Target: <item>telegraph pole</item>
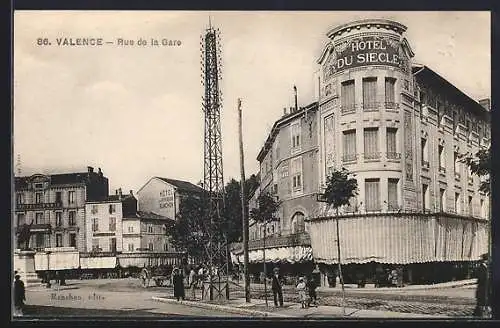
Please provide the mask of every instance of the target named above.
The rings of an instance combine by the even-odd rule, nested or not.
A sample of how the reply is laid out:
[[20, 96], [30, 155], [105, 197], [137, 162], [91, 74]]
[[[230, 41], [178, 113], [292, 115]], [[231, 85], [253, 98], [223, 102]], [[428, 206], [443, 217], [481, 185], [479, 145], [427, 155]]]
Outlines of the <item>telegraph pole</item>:
[[242, 120], [241, 99], [238, 99], [238, 107], [239, 129], [239, 137], [240, 159], [241, 180], [240, 185], [240, 189], [242, 213], [243, 242], [244, 256], [244, 282], [245, 298], [247, 303], [251, 302], [250, 301], [250, 284], [248, 272], [248, 264], [249, 260], [248, 251], [248, 221], [245, 190], [244, 191], [245, 182], [244, 159], [243, 145], [242, 124]]

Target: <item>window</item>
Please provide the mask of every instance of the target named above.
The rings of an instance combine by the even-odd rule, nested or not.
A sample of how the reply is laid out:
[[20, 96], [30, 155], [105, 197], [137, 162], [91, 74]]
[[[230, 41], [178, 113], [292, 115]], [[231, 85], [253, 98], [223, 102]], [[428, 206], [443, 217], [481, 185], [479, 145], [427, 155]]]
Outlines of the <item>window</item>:
[[74, 204], [75, 202], [75, 191], [70, 191], [69, 190], [68, 195], [69, 204]]
[[444, 189], [440, 189], [440, 212], [444, 212], [446, 209], [446, 190]]
[[378, 132], [378, 128], [365, 128], [364, 131], [364, 156], [365, 160], [379, 159], [380, 157], [379, 149]]
[[453, 130], [455, 133], [458, 123], [458, 115], [456, 111], [453, 111], [452, 114], [453, 126]]
[[92, 239], [92, 251], [99, 251], [100, 249], [99, 243], [99, 239], [95, 238], [96, 239]]
[[39, 212], [35, 214], [35, 223], [38, 224], [44, 224], [44, 217], [42, 212]]
[[461, 213], [460, 198], [460, 193], [455, 193], [455, 213], [459, 214]]
[[459, 154], [456, 152], [454, 152], [454, 170], [455, 176], [456, 178], [460, 178], [460, 167]]
[[354, 130], [348, 130], [343, 132], [343, 160], [344, 162], [349, 161], [355, 161], [356, 159], [356, 130], [352, 129]]
[[343, 113], [350, 112], [354, 112], [355, 110], [355, 84], [354, 80], [350, 80], [348, 81], [342, 82], [341, 87], [341, 105], [342, 111]]
[[365, 182], [365, 195], [366, 211], [378, 211], [380, 210], [379, 187], [379, 179], [366, 179]]
[[387, 128], [386, 132], [387, 154], [387, 158], [390, 159], [400, 159], [400, 155], [397, 151], [397, 128]]
[[439, 145], [438, 148], [439, 166], [439, 170], [445, 172], [446, 172], [445, 167], [445, 160], [444, 151], [444, 147], [443, 145]]
[[21, 226], [26, 223], [25, 215], [24, 213], [21, 213], [17, 214], [17, 225], [18, 227]]
[[56, 203], [61, 204], [62, 202], [62, 193], [60, 192], [56, 192], [55, 194], [56, 198], [55, 201]]
[[484, 199], [480, 199], [480, 210], [481, 216], [482, 218], [486, 218], [486, 212], [485, 203]]
[[16, 196], [17, 196], [16, 199], [17, 204], [24, 204], [25, 202], [25, 197], [24, 193], [17, 193]]
[[116, 218], [112, 217], [110, 218], [109, 219], [109, 231], [116, 231]]
[[109, 214], [114, 214], [116, 211], [116, 204], [110, 204], [109, 207]]
[[429, 188], [427, 184], [422, 184], [422, 207], [424, 211], [429, 209], [429, 203], [430, 202], [429, 195]]
[[153, 233], [153, 226], [152, 225], [148, 225], [147, 229], [148, 227], [148, 233]]
[[301, 132], [300, 125], [299, 123], [295, 123], [290, 126], [291, 136], [292, 142], [291, 140], [292, 148], [296, 148], [300, 147], [301, 143], [301, 137], [300, 139]]
[[292, 234], [300, 233], [305, 231], [305, 227], [304, 214], [300, 212], [296, 212], [292, 218], [291, 222], [292, 230]]
[[468, 212], [469, 216], [473, 217], [473, 198], [472, 196], [468, 196]]
[[129, 243], [128, 246], [128, 251], [134, 251], [134, 244], [133, 243]]
[[77, 247], [76, 237], [76, 233], [70, 233], [69, 236], [69, 241], [70, 247]]
[[395, 87], [396, 79], [394, 78], [387, 78], [386, 76], [385, 81], [385, 107], [388, 109], [394, 109], [396, 108], [395, 99]]
[[61, 247], [63, 246], [62, 241], [62, 234], [58, 233], [57, 235], [56, 233], [56, 247]]
[[363, 78], [362, 82], [363, 90], [363, 109], [366, 110], [377, 110], [377, 78], [373, 78], [369, 77], [371, 78]]
[[168, 243], [164, 243], [164, 251], [168, 251]]
[[62, 212], [58, 212], [54, 213], [56, 214], [56, 227], [57, 225], [59, 227], [63, 225], [62, 220]]
[[93, 214], [97, 214], [98, 212], [98, 205], [92, 205], [91, 212]]
[[134, 231], [133, 226], [128, 226], [128, 231], [129, 233], [133, 233]]
[[92, 231], [97, 232], [95, 231], [99, 231], [99, 220], [98, 218], [94, 218], [93, 221], [92, 227]]
[[76, 211], [69, 211], [69, 219], [68, 221], [70, 226], [75, 226], [76, 224]]
[[151, 251], [153, 251], [153, 244], [151, 241], [148, 245], [148, 249]]
[[425, 138], [421, 138], [421, 156], [422, 166], [428, 168], [429, 168], [428, 151], [427, 143], [427, 139]]
[[43, 203], [43, 193], [39, 192], [38, 192], [36, 193], [35, 194], [35, 203], [38, 204]]
[[299, 157], [298, 158], [294, 158], [291, 163], [292, 167], [291, 169], [292, 171], [292, 187], [294, 191], [300, 191], [302, 188], [302, 159], [303, 158]]
[[388, 210], [391, 211], [397, 210], [399, 208], [398, 199], [398, 185], [399, 179], [388, 178]]
[[45, 247], [45, 244], [44, 235], [39, 233], [35, 235], [35, 243], [37, 248], [41, 248]]
[[288, 165], [284, 165], [282, 168], [282, 172], [281, 177], [284, 178], [288, 177], [289, 176]]
[[112, 252], [116, 252], [116, 238], [110, 238], [110, 251]]

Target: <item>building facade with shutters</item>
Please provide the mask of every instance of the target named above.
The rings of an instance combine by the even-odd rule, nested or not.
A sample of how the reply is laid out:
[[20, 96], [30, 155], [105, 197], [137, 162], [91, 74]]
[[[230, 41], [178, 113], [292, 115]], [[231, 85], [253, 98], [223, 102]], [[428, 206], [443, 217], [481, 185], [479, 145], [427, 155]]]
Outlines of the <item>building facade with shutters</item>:
[[[65, 247], [74, 247], [79, 251], [85, 251], [86, 246], [85, 239], [85, 205], [87, 201], [97, 201], [106, 199], [108, 195], [108, 179], [104, 177], [102, 171], [94, 172], [93, 167], [88, 167], [87, 172], [49, 175], [37, 174], [31, 176], [15, 177], [15, 206], [13, 224], [16, 233], [23, 224], [32, 224], [31, 231], [30, 247], [38, 251], [42, 251], [46, 248]], [[17, 232], [14, 236], [15, 248], [17, 248]]]
[[[281, 204], [279, 211], [276, 215], [277, 220], [265, 225], [250, 219], [249, 230], [249, 258], [252, 265], [251, 271], [257, 273], [262, 271], [263, 251], [265, 245], [266, 261], [269, 267], [267, 272], [272, 272], [272, 268], [275, 264], [280, 266], [284, 274], [293, 274], [312, 269], [312, 250], [306, 219], [315, 216], [317, 205], [316, 198], [318, 182], [318, 134], [317, 125], [318, 103], [313, 103], [305, 107], [297, 108], [291, 108], [289, 113], [285, 110], [283, 116], [275, 122], [268, 137], [257, 158], [260, 164], [260, 186], [254, 193], [249, 202], [249, 210], [256, 208], [258, 196], [265, 191], [270, 192]], [[243, 262], [241, 249], [235, 261]]]
[[[451, 279], [456, 278], [458, 268], [478, 259], [481, 254], [487, 252], [489, 208], [489, 197], [478, 192], [479, 178], [470, 174], [466, 166], [459, 161], [460, 154], [475, 153], [482, 147], [488, 147], [490, 140], [489, 110], [463, 93], [430, 68], [412, 63], [414, 54], [405, 36], [406, 27], [397, 22], [379, 19], [371, 19], [344, 24], [328, 32], [329, 41], [318, 61], [321, 67], [319, 104], [320, 135], [319, 140], [319, 193], [324, 187], [327, 175], [333, 170], [344, 167], [356, 174], [360, 194], [340, 210], [339, 226], [341, 263], [353, 268], [354, 280], [374, 274], [377, 264], [389, 268], [397, 268], [406, 281]], [[312, 218], [310, 231], [314, 260], [321, 264], [324, 272], [331, 275], [338, 260], [336, 238], [336, 224], [333, 211], [327, 212], [323, 203], [320, 217]], [[441, 273], [429, 274], [436, 268]]]

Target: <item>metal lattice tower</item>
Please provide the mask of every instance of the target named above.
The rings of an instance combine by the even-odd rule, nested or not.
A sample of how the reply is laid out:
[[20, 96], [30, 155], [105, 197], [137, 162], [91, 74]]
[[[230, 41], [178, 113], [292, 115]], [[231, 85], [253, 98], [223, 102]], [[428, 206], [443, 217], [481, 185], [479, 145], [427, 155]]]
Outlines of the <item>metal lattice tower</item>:
[[216, 267], [218, 275], [210, 274], [210, 283], [209, 287], [210, 299], [213, 299], [215, 289], [217, 298], [225, 297], [229, 299], [228, 278], [228, 246], [226, 236], [222, 233], [224, 200], [223, 168], [222, 161], [222, 140], [220, 116], [222, 104], [222, 94], [218, 84], [221, 79], [221, 64], [220, 33], [219, 29], [214, 29], [210, 22], [201, 41], [202, 55], [202, 75], [204, 88], [203, 107], [205, 125], [204, 130], [204, 176], [205, 204], [207, 211], [207, 216], [205, 220], [205, 232], [208, 239], [206, 250], [207, 260], [210, 268]]

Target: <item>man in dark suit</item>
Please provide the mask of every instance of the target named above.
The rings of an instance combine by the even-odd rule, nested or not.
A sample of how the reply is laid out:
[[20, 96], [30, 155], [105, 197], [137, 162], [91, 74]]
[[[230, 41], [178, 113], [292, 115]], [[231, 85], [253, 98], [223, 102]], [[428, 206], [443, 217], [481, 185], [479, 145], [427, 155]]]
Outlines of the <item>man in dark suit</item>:
[[279, 302], [279, 306], [283, 308], [283, 290], [282, 292], [283, 279], [281, 275], [279, 273], [279, 268], [274, 268], [274, 273], [272, 279], [272, 288], [275, 306], [278, 307], [278, 300]]
[[476, 300], [476, 307], [474, 312], [474, 316], [485, 318], [490, 318], [489, 307], [490, 293], [491, 287], [490, 289], [487, 283], [488, 281], [488, 254], [483, 254], [478, 268], [476, 274], [477, 279]]
[[26, 300], [25, 293], [25, 287], [23, 282], [20, 278], [20, 275], [15, 274], [14, 291], [15, 315], [18, 316], [22, 316], [23, 314], [24, 302]]

